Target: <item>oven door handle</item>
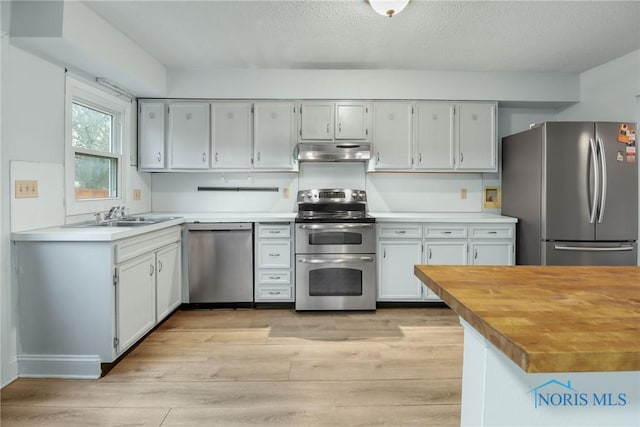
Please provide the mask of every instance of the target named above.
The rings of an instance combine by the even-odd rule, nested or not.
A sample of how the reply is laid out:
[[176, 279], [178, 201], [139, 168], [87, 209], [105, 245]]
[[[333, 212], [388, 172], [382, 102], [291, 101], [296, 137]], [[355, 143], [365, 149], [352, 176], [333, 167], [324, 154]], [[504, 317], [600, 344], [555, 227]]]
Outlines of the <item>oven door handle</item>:
[[370, 229], [374, 227], [374, 224], [304, 224], [299, 226], [300, 229], [313, 230], [325, 230], [346, 229]]
[[298, 259], [298, 263], [313, 264], [336, 264], [347, 263], [357, 261], [370, 262], [374, 262], [374, 257], [363, 256], [361, 257], [349, 257], [334, 259], [302, 258]]

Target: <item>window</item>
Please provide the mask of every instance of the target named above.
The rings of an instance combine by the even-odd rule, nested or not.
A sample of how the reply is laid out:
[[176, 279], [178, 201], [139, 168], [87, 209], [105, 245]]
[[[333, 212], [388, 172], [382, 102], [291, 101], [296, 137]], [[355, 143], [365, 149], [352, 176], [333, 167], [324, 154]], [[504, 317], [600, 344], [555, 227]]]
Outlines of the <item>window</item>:
[[81, 214], [98, 212], [119, 204], [122, 200], [123, 152], [124, 141], [123, 122], [131, 105], [114, 96], [90, 85], [67, 76], [66, 127], [67, 131], [66, 144], [66, 186], [67, 214]]
[[75, 152], [74, 160], [75, 174], [74, 184], [76, 200], [87, 199], [103, 199], [114, 198], [118, 196], [117, 186], [118, 158], [113, 136], [113, 126], [114, 118], [112, 114], [100, 111], [72, 101], [72, 146]]

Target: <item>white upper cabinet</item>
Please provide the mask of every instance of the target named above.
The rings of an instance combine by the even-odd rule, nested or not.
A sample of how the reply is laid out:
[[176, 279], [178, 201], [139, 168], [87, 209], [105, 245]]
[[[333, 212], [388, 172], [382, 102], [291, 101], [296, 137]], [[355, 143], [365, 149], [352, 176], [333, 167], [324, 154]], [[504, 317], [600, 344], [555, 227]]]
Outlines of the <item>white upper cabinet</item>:
[[416, 144], [415, 163], [416, 169], [443, 170], [451, 170], [454, 166], [455, 138], [455, 105], [443, 103], [417, 103], [415, 108], [416, 124], [415, 140]]
[[254, 145], [253, 152], [255, 168], [276, 169], [293, 169], [294, 165], [293, 153], [296, 141], [295, 105], [291, 102], [255, 102], [254, 107]]
[[458, 109], [459, 131], [458, 158], [457, 167], [459, 170], [488, 171], [497, 171], [496, 105], [492, 103], [464, 103], [459, 105]]
[[140, 169], [161, 170], [166, 168], [165, 153], [165, 106], [164, 102], [140, 102], [138, 111], [139, 165]]
[[365, 103], [360, 103], [340, 102], [335, 105], [336, 116], [335, 140], [367, 140], [369, 136], [369, 104]]
[[303, 102], [300, 106], [300, 116], [299, 141], [333, 141], [354, 140], [365, 141], [369, 140], [369, 133], [370, 123], [369, 114], [370, 106], [368, 102], [326, 102], [315, 101], [311, 102]]
[[[492, 172], [497, 172], [496, 104], [468, 102], [462, 103], [431, 102], [401, 103], [383, 103], [374, 103], [374, 144], [375, 156], [373, 168], [377, 170]], [[399, 116], [401, 105], [414, 108], [408, 120], [413, 120], [413, 140], [407, 141], [407, 132], [398, 124], [389, 118]]]
[[324, 103], [320, 102], [302, 103], [300, 109], [300, 140], [333, 140], [334, 134], [334, 103], [328, 102]]
[[373, 116], [374, 120], [373, 141], [374, 145], [373, 152], [373, 161], [376, 169], [406, 169], [411, 168], [412, 156], [412, 104], [404, 102], [381, 102], [373, 104]]
[[169, 104], [168, 111], [168, 143], [170, 151], [170, 167], [174, 169], [207, 169], [209, 165], [209, 103], [195, 102], [178, 102]]
[[252, 167], [253, 162], [252, 153], [252, 102], [217, 102], [211, 104], [212, 152], [212, 168], [236, 168], [247, 169]]

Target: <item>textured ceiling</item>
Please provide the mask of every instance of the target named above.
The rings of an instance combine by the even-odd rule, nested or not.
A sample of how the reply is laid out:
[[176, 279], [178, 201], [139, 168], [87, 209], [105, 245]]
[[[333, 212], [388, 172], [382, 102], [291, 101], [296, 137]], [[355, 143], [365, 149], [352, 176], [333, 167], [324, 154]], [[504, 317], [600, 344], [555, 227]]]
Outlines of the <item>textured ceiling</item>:
[[85, 1], [93, 10], [171, 69], [249, 68], [457, 70], [476, 71], [581, 72], [640, 48], [640, 2], [516, 1], [443, 1], [413, 0], [403, 12], [392, 18], [377, 15], [364, 0], [343, 0], [181, 1], [119, 1]]

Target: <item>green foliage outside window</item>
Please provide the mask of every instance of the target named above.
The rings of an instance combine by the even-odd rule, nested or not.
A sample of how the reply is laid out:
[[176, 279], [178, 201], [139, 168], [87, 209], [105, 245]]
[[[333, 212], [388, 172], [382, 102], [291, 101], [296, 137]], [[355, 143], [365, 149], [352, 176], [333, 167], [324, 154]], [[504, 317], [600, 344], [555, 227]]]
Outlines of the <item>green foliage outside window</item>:
[[109, 154], [114, 153], [113, 134], [113, 116], [77, 103], [72, 103], [72, 146], [79, 149], [91, 151], [93, 153], [85, 153], [75, 152], [75, 187], [76, 199], [108, 198], [117, 196], [117, 160], [107, 156], [100, 156], [100, 153]]

